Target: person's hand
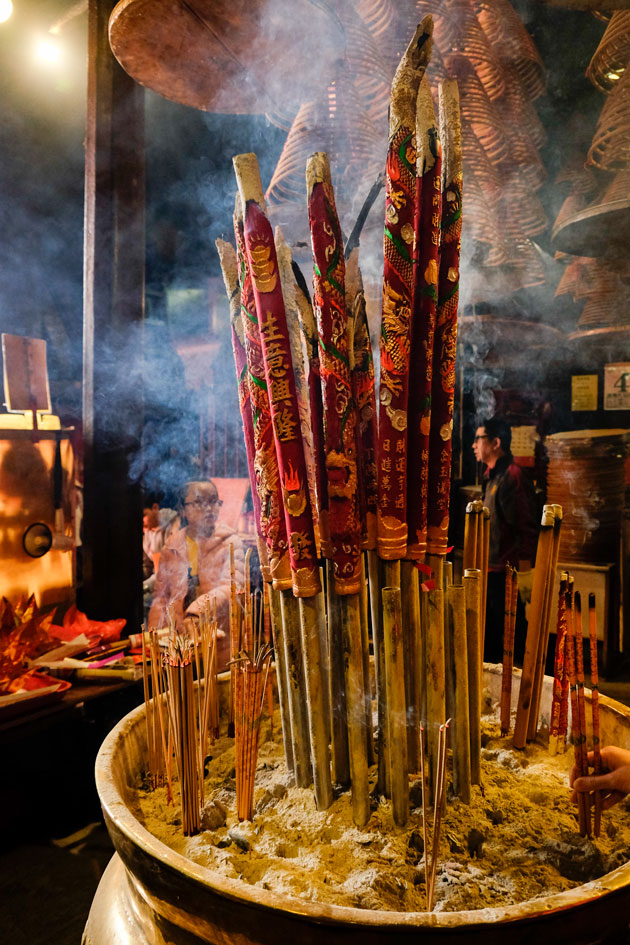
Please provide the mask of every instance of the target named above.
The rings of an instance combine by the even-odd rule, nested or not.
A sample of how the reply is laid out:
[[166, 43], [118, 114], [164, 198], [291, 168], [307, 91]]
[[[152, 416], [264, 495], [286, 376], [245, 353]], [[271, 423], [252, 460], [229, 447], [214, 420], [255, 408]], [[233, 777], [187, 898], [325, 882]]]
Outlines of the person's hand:
[[[600, 751], [602, 774], [597, 776], [593, 775], [578, 777], [578, 772], [575, 765], [570, 772], [570, 784], [572, 788], [571, 801], [576, 805], [579, 792], [601, 791], [602, 809], [608, 809], [626, 797], [630, 792], [630, 751], [622, 749], [616, 746], [607, 746]], [[588, 753], [589, 766], [594, 764], [594, 751]]]

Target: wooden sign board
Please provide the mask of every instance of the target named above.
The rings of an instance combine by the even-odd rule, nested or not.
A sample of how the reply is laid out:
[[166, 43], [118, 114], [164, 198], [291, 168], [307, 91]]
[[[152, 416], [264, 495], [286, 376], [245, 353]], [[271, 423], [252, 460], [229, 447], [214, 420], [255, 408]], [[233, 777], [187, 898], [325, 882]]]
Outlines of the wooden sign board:
[[46, 358], [46, 342], [41, 339], [36, 339], [2, 333], [2, 343], [4, 386], [6, 408], [10, 412], [36, 411], [50, 413], [51, 407]]

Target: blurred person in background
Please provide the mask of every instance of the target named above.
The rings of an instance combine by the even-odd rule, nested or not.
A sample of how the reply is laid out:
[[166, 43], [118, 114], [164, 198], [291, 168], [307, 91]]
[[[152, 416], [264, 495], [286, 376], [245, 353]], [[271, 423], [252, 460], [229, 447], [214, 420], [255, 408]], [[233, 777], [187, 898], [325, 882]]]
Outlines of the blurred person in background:
[[148, 623], [150, 628], [168, 627], [171, 618], [177, 627], [183, 629], [189, 620], [197, 620], [209, 605], [216, 608], [220, 634], [218, 652], [220, 669], [225, 668], [229, 659], [229, 604], [231, 587], [230, 564], [230, 546], [233, 546], [237, 587], [242, 588], [244, 581], [244, 549], [240, 538], [230, 526], [217, 521], [221, 504], [216, 486], [211, 480], [203, 482], [188, 482], [185, 487], [180, 510], [182, 527], [171, 535], [162, 549], [155, 584], [153, 601], [150, 609]]
[[[511, 449], [511, 427], [504, 419], [496, 416], [485, 421], [477, 428], [472, 447], [476, 460], [484, 465], [483, 484], [483, 501], [490, 514], [489, 562], [484, 654], [484, 661], [496, 663], [502, 661], [505, 602], [505, 566], [510, 564], [521, 572], [531, 572], [538, 536], [538, 501], [533, 483], [514, 459]], [[523, 662], [527, 625], [523, 601], [518, 595], [514, 651], [515, 661]]]

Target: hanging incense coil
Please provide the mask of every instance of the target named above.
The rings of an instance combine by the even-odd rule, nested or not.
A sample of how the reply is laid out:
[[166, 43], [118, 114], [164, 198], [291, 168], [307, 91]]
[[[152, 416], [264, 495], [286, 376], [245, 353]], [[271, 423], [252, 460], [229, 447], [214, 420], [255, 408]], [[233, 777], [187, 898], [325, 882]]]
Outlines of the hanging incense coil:
[[613, 15], [586, 71], [586, 75], [599, 90], [607, 93], [614, 89], [624, 71], [630, 64], [630, 11], [617, 10]]
[[346, 40], [346, 53], [345, 57], [350, 73], [353, 77], [359, 97], [370, 118], [374, 120], [386, 118], [389, 103], [391, 76], [373, 34], [366, 23], [352, 6], [345, 3], [337, 3], [336, 12], [342, 25]]
[[605, 170], [621, 170], [630, 168], [630, 69], [626, 69], [606, 100], [599, 119], [593, 141], [588, 153], [587, 163]]
[[457, 78], [461, 94], [462, 114], [478, 139], [492, 164], [497, 164], [506, 159], [508, 155], [506, 134], [497, 104], [490, 100], [477, 74], [468, 60], [463, 55], [446, 57], [450, 73]]
[[528, 237], [536, 236], [545, 230], [547, 226], [547, 218], [543, 205], [537, 196], [530, 191], [525, 180], [519, 179], [512, 184], [512, 199], [523, 234]]
[[500, 266], [508, 260], [499, 236], [500, 228], [493, 205], [480, 185], [476, 175], [468, 171], [465, 161], [463, 170], [466, 175], [467, 203], [469, 211], [465, 216], [463, 222], [464, 245], [470, 240], [474, 240], [486, 247], [482, 266]]
[[519, 127], [517, 122], [506, 123], [506, 140], [508, 156], [507, 164], [514, 168], [518, 173], [518, 179], [531, 191], [538, 191], [546, 179], [546, 171], [539, 153], [533, 143]]
[[482, 83], [488, 97], [492, 100], [499, 98], [505, 90], [504, 70], [498, 60], [496, 50], [490, 45], [468, 0], [445, 0], [440, 6], [440, 17], [436, 16], [435, 31], [435, 43], [447, 62], [450, 53], [462, 53], [470, 62]]
[[547, 134], [533, 104], [517, 74], [509, 69], [506, 69], [506, 90], [504, 100], [514, 126], [520, 129], [522, 133], [528, 137], [533, 145], [538, 149], [544, 145], [547, 139]]
[[548, 501], [563, 505], [563, 522], [559, 558], [564, 561], [585, 561], [593, 563], [605, 563], [616, 558], [619, 539], [625, 487], [625, 464], [630, 438], [629, 432], [622, 430], [583, 430], [553, 434], [545, 442], [549, 459], [548, 478]]
[[520, 79], [530, 100], [535, 100], [545, 92], [545, 71], [542, 61], [534, 44], [522, 21], [508, 0], [473, 0], [473, 7], [484, 33], [492, 45], [497, 48], [498, 55], [509, 67], [506, 72], [513, 69]]
[[630, 291], [620, 292], [613, 289], [599, 295], [594, 295], [588, 299], [578, 321], [579, 328], [619, 327], [630, 326]]

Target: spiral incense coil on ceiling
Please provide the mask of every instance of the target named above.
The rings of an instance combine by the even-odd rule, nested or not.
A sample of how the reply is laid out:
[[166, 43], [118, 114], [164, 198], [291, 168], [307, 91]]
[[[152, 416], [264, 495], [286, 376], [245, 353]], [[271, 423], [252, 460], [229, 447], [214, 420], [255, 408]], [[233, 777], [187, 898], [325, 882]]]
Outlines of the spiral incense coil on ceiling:
[[500, 236], [500, 229], [495, 209], [496, 203], [489, 200], [475, 175], [468, 175], [466, 186], [466, 198], [469, 211], [463, 221], [463, 246], [467, 245], [467, 240], [474, 241], [483, 246], [484, 254], [480, 263], [484, 266], [497, 266], [506, 263], [507, 257]]
[[469, 0], [444, 0], [440, 6], [440, 24], [443, 28], [434, 31], [434, 41], [447, 62], [450, 53], [463, 53], [470, 62], [477, 74], [489, 99], [494, 100], [500, 97], [505, 89], [504, 70], [499, 61], [497, 50], [490, 45], [480, 25]]
[[338, 79], [329, 87], [326, 98], [302, 105], [289, 132], [265, 196], [271, 211], [287, 202], [297, 202], [301, 209], [306, 203], [305, 167], [308, 158], [314, 151], [323, 150], [329, 154], [336, 189], [344, 193], [353, 193], [361, 179], [374, 180], [380, 169], [379, 157], [381, 137], [361, 104], [357, 93], [347, 75], [340, 74]]
[[545, 69], [534, 43], [516, 12], [507, 0], [473, 0], [473, 6], [482, 29], [489, 41], [496, 49], [499, 57], [505, 65], [507, 74], [514, 71], [522, 83], [528, 99], [533, 102], [545, 92]]
[[508, 132], [506, 136], [508, 157], [507, 164], [510, 169], [518, 172], [518, 180], [534, 192], [540, 189], [546, 179], [546, 171], [539, 153], [530, 138], [521, 130], [517, 124], [508, 125]]
[[512, 198], [515, 206], [518, 210], [518, 220], [524, 235], [531, 238], [543, 232], [547, 226], [547, 220], [544, 208], [539, 198], [529, 188], [526, 181], [516, 179], [511, 186]]
[[586, 74], [596, 88], [603, 92], [610, 92], [615, 87], [624, 71], [630, 64], [630, 11], [623, 11], [619, 10], [614, 13], [596, 50], [587, 69]]
[[630, 292], [611, 287], [601, 294], [589, 297], [585, 304], [578, 321], [578, 328], [616, 327], [630, 326]]
[[479, 78], [468, 59], [460, 55], [455, 55], [446, 59], [450, 74], [458, 79], [462, 119], [466, 120], [480, 142], [491, 163], [498, 164], [507, 158], [508, 154], [507, 138], [497, 105], [489, 99]]
[[566, 294], [570, 294], [574, 300], [579, 297], [578, 295], [581, 276], [581, 271], [585, 264], [593, 261], [584, 257], [580, 257], [570, 261], [566, 266], [553, 296], [558, 297]]
[[609, 94], [601, 113], [587, 159], [588, 164], [610, 171], [630, 168], [630, 69], [627, 69]]
[[344, 32], [346, 43], [345, 59], [349, 72], [353, 77], [356, 90], [365, 109], [370, 118], [375, 121], [386, 118], [389, 104], [391, 78], [374, 36], [366, 24], [352, 7], [342, 0], [336, 5], [336, 12]]
[[504, 100], [506, 104], [506, 110], [514, 123], [529, 138], [536, 149], [540, 149], [546, 142], [547, 134], [529, 97], [526, 93], [521, 82], [516, 74], [508, 70], [506, 74], [506, 88]]

